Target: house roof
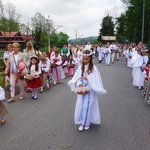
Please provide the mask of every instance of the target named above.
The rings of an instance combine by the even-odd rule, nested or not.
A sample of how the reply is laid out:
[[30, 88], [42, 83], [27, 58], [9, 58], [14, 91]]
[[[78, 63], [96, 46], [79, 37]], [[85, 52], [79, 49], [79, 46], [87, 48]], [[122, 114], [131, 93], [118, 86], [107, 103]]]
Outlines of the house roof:
[[17, 32], [7, 32], [1, 31], [1, 35], [5, 37], [13, 37], [19, 33]]
[[22, 34], [21, 35], [24, 40], [33, 40], [34, 39], [32, 35]]
[[33, 40], [34, 39], [32, 35], [22, 34], [19, 33], [21, 32], [7, 32], [1, 31], [0, 33], [0, 37], [13, 37], [20, 36], [25, 40]]

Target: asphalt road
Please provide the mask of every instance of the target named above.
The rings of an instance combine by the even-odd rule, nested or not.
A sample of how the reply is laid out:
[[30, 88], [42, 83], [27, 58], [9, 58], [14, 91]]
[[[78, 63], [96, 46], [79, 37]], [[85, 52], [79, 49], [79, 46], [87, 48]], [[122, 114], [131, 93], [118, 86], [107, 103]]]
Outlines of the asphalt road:
[[[50, 91], [44, 91], [44, 93], [39, 93], [37, 100], [31, 100], [31, 94], [27, 93], [26, 98], [22, 101], [18, 100], [14, 103], [8, 104], [6, 101], [5, 104], [9, 111], [7, 118], [7, 123], [4, 125], [0, 125], [0, 150], [150, 150], [150, 107], [145, 103], [140, 90], [132, 86], [132, 82], [131, 69], [126, 67], [124, 57], [107, 67], [104, 62], [98, 65], [97, 58], [95, 58], [95, 63], [100, 70], [104, 86], [108, 93], [99, 97], [99, 103], [102, 121], [101, 126], [91, 126], [90, 130], [81, 132], [78, 131], [78, 126], [74, 124], [74, 112], [76, 100], [76, 94], [72, 92], [67, 84], [70, 78], [65, 79], [59, 84], [51, 88]], [[19, 100], [19, 94], [15, 97]]]

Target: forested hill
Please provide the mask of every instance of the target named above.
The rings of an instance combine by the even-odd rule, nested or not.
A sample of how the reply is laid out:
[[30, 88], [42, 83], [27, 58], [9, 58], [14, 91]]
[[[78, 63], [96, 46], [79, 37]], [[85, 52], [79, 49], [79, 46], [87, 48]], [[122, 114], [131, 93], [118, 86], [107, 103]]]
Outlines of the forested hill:
[[74, 43], [81, 44], [86, 44], [88, 42], [94, 43], [92, 44], [98, 43], [97, 38], [98, 40], [98, 36], [89, 36], [91, 37], [86, 37], [74, 39], [71, 39], [70, 38], [69, 43], [73, 43], [74, 45]]

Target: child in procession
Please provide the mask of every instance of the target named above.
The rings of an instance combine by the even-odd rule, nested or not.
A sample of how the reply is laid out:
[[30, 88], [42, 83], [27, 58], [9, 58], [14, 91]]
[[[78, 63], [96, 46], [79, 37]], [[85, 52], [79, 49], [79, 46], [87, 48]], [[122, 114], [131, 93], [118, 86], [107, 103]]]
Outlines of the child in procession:
[[68, 76], [68, 71], [67, 67], [68, 61], [64, 56], [61, 56], [62, 60], [62, 64], [61, 65], [63, 70], [66, 77]]
[[32, 55], [34, 56], [31, 56], [30, 60], [29, 71], [30, 74], [33, 78], [33, 80], [29, 80], [27, 84], [27, 86], [31, 89], [32, 95], [32, 99], [36, 100], [37, 99], [38, 89], [42, 87], [43, 85], [40, 77], [41, 71], [41, 69], [38, 63], [38, 57], [36, 55]]
[[72, 77], [74, 75], [74, 71], [76, 63], [74, 60], [72, 55], [69, 56], [67, 67], [68, 69], [68, 76]]
[[88, 85], [90, 90], [89, 91], [87, 94], [79, 94], [77, 91], [77, 98], [74, 117], [75, 124], [79, 124], [80, 125], [78, 129], [79, 131], [88, 130], [90, 127], [91, 123], [99, 125], [101, 123], [101, 119], [99, 109], [98, 98], [98, 94], [106, 94], [107, 92], [103, 87], [103, 85], [100, 73], [96, 66], [93, 64], [92, 55], [93, 55], [92, 51], [88, 50], [84, 50], [82, 56], [82, 65], [78, 67], [78, 68], [72, 79], [72, 80], [69, 81], [68, 84], [71, 88], [72, 91], [76, 92], [76, 90], [75, 85], [76, 83], [80, 90], [81, 87], [85, 87]]
[[60, 56], [58, 51], [55, 51], [55, 55], [51, 57], [51, 72], [54, 79], [54, 81], [53, 85], [57, 85], [55, 84], [66, 77], [62, 68], [62, 64], [61, 66], [62, 62], [61, 56]]
[[103, 50], [104, 55], [105, 57], [105, 61], [107, 66], [110, 65], [110, 62], [111, 50], [109, 46], [109, 44], [107, 44]]
[[46, 52], [42, 52], [42, 56], [39, 64], [41, 68], [42, 73], [41, 73], [40, 77], [41, 76], [42, 81], [43, 85], [40, 90], [40, 93], [44, 92], [43, 91], [44, 86], [46, 86], [49, 91], [50, 88], [48, 80], [48, 75], [50, 71], [50, 61], [48, 57], [47, 56]]

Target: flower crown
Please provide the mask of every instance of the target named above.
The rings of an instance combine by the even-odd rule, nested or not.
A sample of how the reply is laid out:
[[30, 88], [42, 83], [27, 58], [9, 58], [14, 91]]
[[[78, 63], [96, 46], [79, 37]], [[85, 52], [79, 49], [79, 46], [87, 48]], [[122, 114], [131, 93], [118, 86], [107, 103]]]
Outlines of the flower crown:
[[82, 52], [82, 56], [90, 56], [94, 54], [92, 51], [93, 50], [87, 50], [91, 52], [88, 54], [83, 54]]

